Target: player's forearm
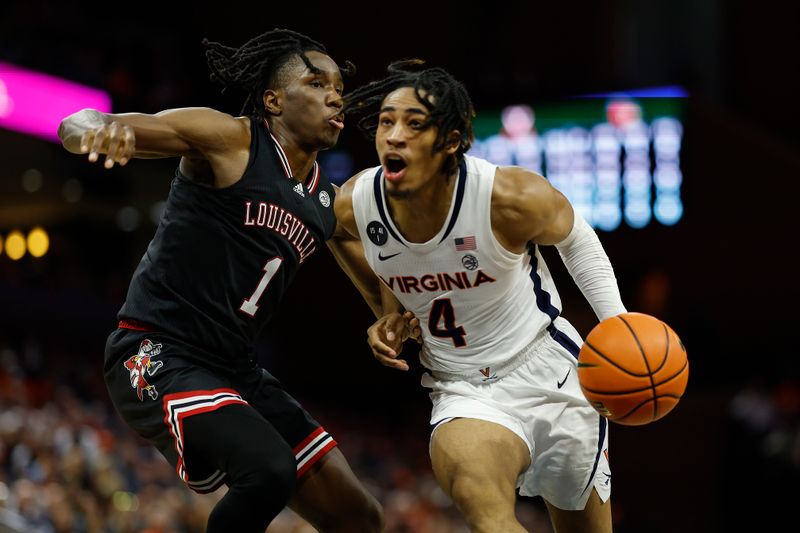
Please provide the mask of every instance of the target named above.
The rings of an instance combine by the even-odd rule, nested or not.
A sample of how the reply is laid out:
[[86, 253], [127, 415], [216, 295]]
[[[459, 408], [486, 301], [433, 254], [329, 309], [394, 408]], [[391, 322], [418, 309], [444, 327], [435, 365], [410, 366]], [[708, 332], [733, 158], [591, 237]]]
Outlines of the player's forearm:
[[389, 288], [384, 283], [380, 283], [380, 309], [381, 313], [378, 317], [387, 315], [393, 313], [403, 314], [405, 310], [404, 306], [399, 301]]
[[600, 320], [615, 316], [626, 311], [621, 299], [620, 293], [611, 263], [596, 234], [583, 218], [576, 213], [573, 228], [567, 237], [556, 245], [564, 263], [575, 282]]
[[367, 263], [360, 240], [344, 237], [335, 236], [327, 241], [328, 246], [340, 267], [346, 273], [376, 317], [382, 316], [381, 293], [380, 282]]

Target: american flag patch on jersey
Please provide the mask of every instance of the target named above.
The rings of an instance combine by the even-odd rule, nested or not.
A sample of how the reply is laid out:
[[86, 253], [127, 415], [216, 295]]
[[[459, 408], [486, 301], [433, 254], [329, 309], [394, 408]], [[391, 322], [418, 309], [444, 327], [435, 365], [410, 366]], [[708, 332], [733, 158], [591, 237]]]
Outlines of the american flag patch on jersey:
[[457, 251], [476, 250], [476, 240], [474, 236], [468, 236], [454, 239]]

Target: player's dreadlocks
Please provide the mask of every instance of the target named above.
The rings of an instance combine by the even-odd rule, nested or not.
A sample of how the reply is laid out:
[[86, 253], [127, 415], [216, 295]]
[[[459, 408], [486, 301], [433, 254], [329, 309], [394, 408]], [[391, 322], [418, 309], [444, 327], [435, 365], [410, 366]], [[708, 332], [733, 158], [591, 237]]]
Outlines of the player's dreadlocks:
[[[263, 91], [281, 83], [280, 75], [283, 66], [294, 56], [299, 56], [311, 71], [316, 73], [320, 70], [312, 64], [304, 52], [315, 51], [327, 54], [324, 45], [302, 34], [289, 30], [276, 28], [251, 39], [239, 48], [229, 47], [217, 42], [211, 42], [204, 38], [202, 42], [206, 49], [207, 63], [211, 72], [210, 79], [223, 84], [223, 92], [229, 89], [242, 89], [248, 94], [240, 114], [256, 113], [259, 117], [265, 117], [265, 111], [261, 103]], [[344, 68], [339, 67], [343, 74], [350, 75], [355, 71], [354, 65], [347, 60]]]
[[357, 89], [345, 96], [345, 113], [363, 116], [359, 119], [358, 126], [369, 139], [375, 139], [381, 103], [388, 94], [402, 87], [412, 87], [418, 100], [425, 106], [429, 114], [427, 125], [437, 127], [437, 136], [432, 151], [439, 151], [452, 142], [447, 136], [456, 129], [460, 133], [458, 151], [446, 161], [444, 169], [448, 174], [454, 172], [471, 146], [474, 139], [472, 119], [475, 115], [471, 100], [464, 86], [445, 70], [437, 67], [420, 69], [425, 61], [416, 59], [392, 62], [388, 67], [388, 74], [385, 78], [370, 83]]

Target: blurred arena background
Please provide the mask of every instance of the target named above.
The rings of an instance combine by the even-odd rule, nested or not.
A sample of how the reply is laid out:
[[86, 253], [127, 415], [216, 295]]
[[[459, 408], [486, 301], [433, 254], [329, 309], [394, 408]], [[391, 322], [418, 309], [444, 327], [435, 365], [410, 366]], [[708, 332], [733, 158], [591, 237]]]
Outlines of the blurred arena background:
[[[800, 375], [795, 338], [798, 296], [797, 267], [789, 254], [796, 245], [800, 165], [799, 7], [741, 0], [490, 3], [477, 7], [453, 3], [346, 5], [337, 3], [273, 5], [230, 1], [210, 7], [144, 2], [113, 4], [13, 0], [0, 6], [0, 531], [187, 533], [201, 531], [216, 496], [193, 496], [152, 449], [130, 433], [112, 411], [101, 377], [102, 352], [132, 272], [151, 237], [177, 161], [138, 161], [110, 172], [70, 154], [24, 125], [60, 119], [58, 101], [69, 96], [68, 86], [50, 86], [40, 94], [32, 85], [41, 73], [98, 90], [114, 111], [155, 112], [170, 107], [211, 106], [236, 114], [241, 103], [238, 95], [223, 95], [209, 82], [200, 41], [204, 37], [235, 46], [271, 27], [289, 27], [324, 42], [334, 59], [350, 59], [359, 67], [350, 87], [378, 77], [389, 60], [417, 56], [447, 69], [464, 82], [476, 103], [480, 154], [540, 168], [593, 220], [613, 262], [628, 309], [661, 317], [679, 333], [687, 348], [692, 371], [686, 396], [667, 418], [646, 427], [612, 426], [613, 504], [616, 532], [766, 531], [793, 517], [800, 479]], [[260, 360], [337, 438], [355, 470], [386, 507], [389, 532], [461, 532], [465, 526], [433, 480], [427, 455], [429, 401], [419, 382], [419, 364], [408, 374], [393, 372], [375, 363], [364, 340], [372, 315], [326, 251], [309, 260], [258, 347]], [[372, 147], [350, 124], [336, 149], [322, 160], [333, 178], [376, 163]], [[596, 320], [554, 253], [549, 263], [564, 299], [564, 313], [585, 336]], [[529, 530], [550, 531], [541, 500], [520, 500], [519, 516]], [[271, 533], [310, 531], [289, 511], [268, 529]], [[620, 157], [609, 167], [599, 167], [601, 145]]]

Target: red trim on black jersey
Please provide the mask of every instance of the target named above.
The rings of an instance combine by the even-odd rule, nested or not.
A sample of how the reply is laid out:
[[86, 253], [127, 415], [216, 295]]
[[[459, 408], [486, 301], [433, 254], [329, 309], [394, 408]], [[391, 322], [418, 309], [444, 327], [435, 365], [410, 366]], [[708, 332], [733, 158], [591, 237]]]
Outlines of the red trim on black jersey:
[[[293, 179], [288, 158], [280, 143], [270, 130], [269, 125], [266, 119], [263, 119], [264, 125], [273, 141], [280, 161], [284, 169], [288, 179]], [[309, 193], [313, 194], [319, 182], [320, 168], [316, 160], [315, 159], [312, 170], [305, 181], [305, 185]]]
[[315, 191], [319, 182], [320, 170], [319, 166], [315, 160], [314, 165], [312, 172], [312, 176], [310, 179], [310, 183], [306, 186], [310, 194], [313, 194]]
[[142, 322], [132, 319], [121, 319], [118, 324], [118, 328], [134, 330], [139, 331], [149, 332], [156, 331], [154, 327]]

